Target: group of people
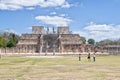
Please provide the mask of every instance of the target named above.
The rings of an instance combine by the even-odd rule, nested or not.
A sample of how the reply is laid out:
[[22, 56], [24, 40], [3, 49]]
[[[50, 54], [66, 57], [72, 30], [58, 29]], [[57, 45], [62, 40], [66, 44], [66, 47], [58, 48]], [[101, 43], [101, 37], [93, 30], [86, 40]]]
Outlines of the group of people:
[[[91, 54], [89, 52], [87, 57], [88, 61], [91, 61]], [[95, 63], [96, 59], [96, 56], [94, 52], [93, 56], [93, 60]], [[81, 61], [81, 54], [79, 54], [79, 61]]]
[[[91, 56], [89, 52], [88, 55], [87, 59], [90, 61], [91, 61]], [[93, 59], [94, 63], [96, 60], [96, 56], [97, 55], [93, 54]]]

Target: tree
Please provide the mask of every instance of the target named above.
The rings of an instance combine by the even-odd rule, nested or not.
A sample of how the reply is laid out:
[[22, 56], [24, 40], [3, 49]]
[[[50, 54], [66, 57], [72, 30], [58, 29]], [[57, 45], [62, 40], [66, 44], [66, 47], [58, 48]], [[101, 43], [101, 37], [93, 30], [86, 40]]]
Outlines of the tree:
[[[2, 39], [2, 46], [0, 46], [5, 48], [8, 47], [15, 47], [20, 37], [17, 35], [13, 33], [5, 32], [4, 31], [1, 35]], [[1, 45], [1, 44], [0, 43], [0, 45]]]
[[10, 47], [15, 47], [16, 44], [15, 43], [12, 39], [10, 39], [7, 44], [7, 47], [12, 48]]
[[86, 38], [82, 36], [81, 35], [81, 39], [84, 45], [85, 43], [86, 45]]
[[0, 36], [0, 47], [4, 46], [3, 45], [3, 38], [4, 37]]
[[103, 40], [102, 40], [96, 43], [96, 46], [100, 46], [109, 45], [120, 45], [120, 39], [116, 40], [105, 39]]
[[8, 32], [4, 32], [0, 35], [3, 37], [3, 46], [1, 47], [5, 47], [3, 48], [7, 47], [7, 43], [9, 40], [8, 41], [9, 35], [9, 33]]
[[88, 40], [88, 44], [94, 45], [95, 44], [95, 40], [91, 38], [89, 39]]
[[7, 47], [15, 47], [18, 41], [19, 37], [20, 36], [15, 35], [17, 34], [11, 33], [9, 35], [9, 39], [8, 37], [9, 40], [7, 44]]
[[15, 43], [16, 45], [19, 39], [19, 36], [13, 33], [10, 33], [9, 38], [10, 39], [12, 39]]
[[108, 39], [104, 39], [106, 40], [101, 40], [100, 43], [99, 41], [97, 45], [100, 46], [109, 45], [113, 44], [113, 41]]

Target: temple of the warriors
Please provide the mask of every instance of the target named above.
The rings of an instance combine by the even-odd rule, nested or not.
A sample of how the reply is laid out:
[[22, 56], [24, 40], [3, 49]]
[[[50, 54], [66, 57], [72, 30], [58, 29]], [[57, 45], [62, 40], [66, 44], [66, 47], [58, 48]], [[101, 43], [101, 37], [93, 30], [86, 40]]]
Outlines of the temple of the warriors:
[[69, 29], [70, 28], [65, 26], [59, 27], [57, 27], [56, 32], [53, 26], [53, 28], [52, 28], [40, 26], [33, 26], [32, 29], [32, 33], [30, 34], [22, 34], [20, 40], [19, 39], [17, 46], [15, 47], [19, 50], [16, 52], [29, 52], [29, 53], [33, 52], [37, 53], [46, 52], [70, 52], [79, 51], [81, 47], [82, 42], [79, 34], [72, 34]]

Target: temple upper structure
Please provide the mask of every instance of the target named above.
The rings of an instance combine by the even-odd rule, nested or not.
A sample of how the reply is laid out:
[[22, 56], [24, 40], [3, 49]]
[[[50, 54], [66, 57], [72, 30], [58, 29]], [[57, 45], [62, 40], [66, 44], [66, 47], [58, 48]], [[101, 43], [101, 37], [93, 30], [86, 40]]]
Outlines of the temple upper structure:
[[42, 26], [33, 26], [32, 29], [32, 34], [44, 34], [44, 27]]

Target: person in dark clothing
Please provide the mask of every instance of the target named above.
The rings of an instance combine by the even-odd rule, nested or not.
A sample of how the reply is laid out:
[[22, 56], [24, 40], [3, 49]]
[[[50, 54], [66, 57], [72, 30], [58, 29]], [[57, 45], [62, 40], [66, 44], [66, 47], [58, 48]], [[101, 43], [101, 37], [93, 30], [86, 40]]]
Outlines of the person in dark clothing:
[[96, 60], [96, 56], [97, 55], [93, 54], [93, 59], [94, 63]]
[[79, 54], [79, 61], [81, 61], [81, 54]]
[[91, 61], [91, 56], [89, 52], [88, 54], [88, 58], [87, 56], [88, 61]]

